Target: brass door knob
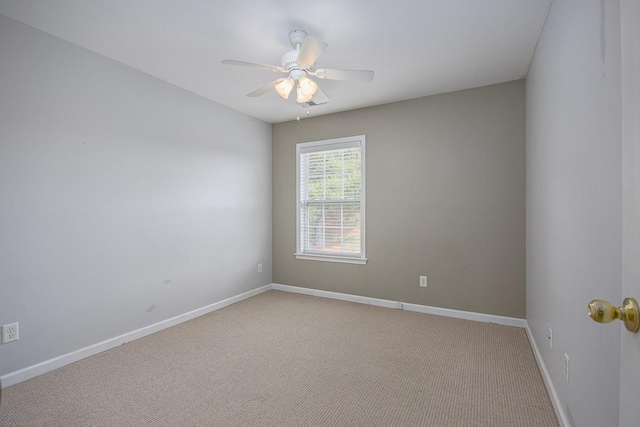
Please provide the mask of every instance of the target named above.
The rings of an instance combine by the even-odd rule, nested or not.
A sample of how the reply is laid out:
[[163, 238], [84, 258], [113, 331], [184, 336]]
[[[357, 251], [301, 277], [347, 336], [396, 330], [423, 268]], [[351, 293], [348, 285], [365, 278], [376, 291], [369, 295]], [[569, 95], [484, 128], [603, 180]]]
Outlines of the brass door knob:
[[623, 321], [627, 329], [632, 332], [638, 332], [640, 329], [640, 312], [637, 301], [632, 298], [625, 298], [622, 306], [616, 307], [607, 301], [601, 300], [593, 300], [588, 305], [588, 315], [595, 321], [601, 323], [608, 323], [616, 319]]

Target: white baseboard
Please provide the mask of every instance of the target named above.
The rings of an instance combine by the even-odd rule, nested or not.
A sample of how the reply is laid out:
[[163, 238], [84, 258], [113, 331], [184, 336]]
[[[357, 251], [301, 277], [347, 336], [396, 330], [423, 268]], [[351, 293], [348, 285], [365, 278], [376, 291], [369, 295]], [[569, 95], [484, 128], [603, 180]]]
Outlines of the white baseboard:
[[322, 297], [359, 303], [384, 307], [389, 308], [398, 309], [402, 309], [402, 303], [394, 301], [373, 298], [349, 294], [340, 293], [315, 289], [272, 283], [271, 285], [272, 289], [288, 292]]
[[550, 375], [543, 360], [537, 344], [527, 323], [525, 329], [534, 353], [535, 358], [542, 376], [556, 414], [561, 427], [572, 427], [565, 412], [562, 407], [562, 405], [552, 380]]
[[198, 317], [259, 294], [271, 289], [271, 283], [258, 288], [194, 310], [156, 323], [74, 351], [10, 373], [0, 376], [0, 388], [4, 388], [27, 380], [50, 371], [121, 345], [127, 343]]
[[516, 318], [472, 312], [450, 309], [407, 303], [402, 303], [402, 307], [404, 310], [455, 318], [475, 321], [488, 323], [492, 323], [509, 326], [524, 328], [526, 327], [526, 320], [524, 319]]
[[388, 300], [367, 297], [321, 290], [273, 283], [271, 283], [272, 289], [295, 293], [317, 296], [360, 303], [423, 313], [475, 321], [493, 323], [524, 328], [526, 327], [526, 320], [522, 319], [464, 311], [434, 307]]

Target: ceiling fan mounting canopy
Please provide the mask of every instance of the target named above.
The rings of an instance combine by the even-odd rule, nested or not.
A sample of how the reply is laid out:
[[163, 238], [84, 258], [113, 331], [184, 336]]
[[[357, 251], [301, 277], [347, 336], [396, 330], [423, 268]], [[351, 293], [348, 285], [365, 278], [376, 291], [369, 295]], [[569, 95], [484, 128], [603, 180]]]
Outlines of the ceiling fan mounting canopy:
[[289, 39], [293, 47], [296, 48], [298, 44], [302, 44], [304, 40], [307, 36], [306, 32], [302, 30], [294, 30], [289, 33]]
[[294, 49], [284, 54], [281, 59], [281, 66], [277, 66], [233, 60], [223, 60], [222, 64], [243, 66], [268, 70], [274, 72], [287, 73], [288, 77], [278, 79], [247, 95], [251, 97], [256, 97], [264, 94], [273, 88], [286, 100], [295, 85], [297, 91], [296, 102], [301, 103], [312, 103], [316, 105], [326, 103], [329, 99], [310, 76], [322, 79], [349, 80], [368, 82], [373, 80], [374, 72], [369, 70], [350, 70], [314, 69], [317, 60], [328, 45], [322, 40], [309, 36], [303, 30], [294, 30], [289, 33], [289, 39]]

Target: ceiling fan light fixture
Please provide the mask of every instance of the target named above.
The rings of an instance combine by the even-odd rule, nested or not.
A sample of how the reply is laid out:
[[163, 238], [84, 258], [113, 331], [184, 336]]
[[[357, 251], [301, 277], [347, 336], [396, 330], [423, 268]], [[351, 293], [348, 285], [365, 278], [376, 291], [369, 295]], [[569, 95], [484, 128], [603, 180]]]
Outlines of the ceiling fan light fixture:
[[294, 84], [294, 83], [290, 78], [286, 78], [276, 85], [275, 88], [278, 93], [282, 98], [287, 99], [288, 99], [290, 93], [293, 88]]
[[308, 96], [306, 95], [313, 96], [316, 91], [318, 87], [317, 83], [307, 77], [303, 77], [298, 80], [298, 84], [300, 89], [301, 90], [303, 95]]
[[299, 103], [303, 103], [307, 102], [311, 100], [313, 96], [313, 94], [304, 94], [301, 88], [299, 86], [297, 89], [297, 97], [296, 101]]
[[304, 103], [310, 101], [317, 90], [319, 86], [315, 82], [307, 77], [303, 77], [298, 80], [297, 91], [297, 103]]

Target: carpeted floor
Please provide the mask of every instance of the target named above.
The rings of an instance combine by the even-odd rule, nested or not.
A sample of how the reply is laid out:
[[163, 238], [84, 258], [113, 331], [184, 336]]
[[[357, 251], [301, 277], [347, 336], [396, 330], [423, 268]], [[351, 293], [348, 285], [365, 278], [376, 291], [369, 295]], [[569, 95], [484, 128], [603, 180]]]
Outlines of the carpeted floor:
[[199, 318], [4, 389], [0, 412], [0, 426], [439, 426], [558, 426], [557, 421], [524, 329], [435, 316], [271, 290]]

